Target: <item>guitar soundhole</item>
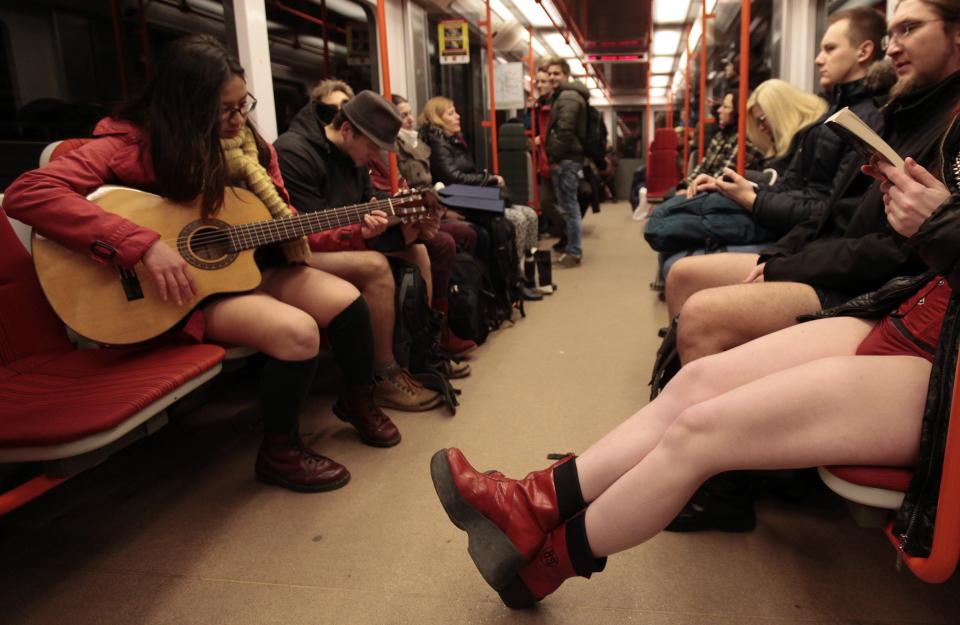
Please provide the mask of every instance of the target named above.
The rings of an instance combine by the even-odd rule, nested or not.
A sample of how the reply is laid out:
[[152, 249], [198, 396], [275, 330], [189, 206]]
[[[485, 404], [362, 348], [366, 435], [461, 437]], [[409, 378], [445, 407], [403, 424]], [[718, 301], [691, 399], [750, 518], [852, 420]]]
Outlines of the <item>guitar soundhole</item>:
[[189, 224], [183, 229], [178, 237], [178, 249], [183, 258], [191, 265], [200, 269], [209, 270], [220, 269], [232, 263], [238, 255], [234, 250], [228, 229], [230, 225], [225, 222], [214, 219], [201, 219]]

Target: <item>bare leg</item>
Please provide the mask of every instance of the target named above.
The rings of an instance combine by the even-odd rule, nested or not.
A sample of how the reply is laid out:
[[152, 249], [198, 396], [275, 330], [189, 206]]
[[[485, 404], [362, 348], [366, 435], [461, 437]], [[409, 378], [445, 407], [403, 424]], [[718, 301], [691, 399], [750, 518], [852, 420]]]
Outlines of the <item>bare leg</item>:
[[669, 315], [671, 319], [679, 313], [683, 305], [692, 294], [704, 289], [741, 283], [756, 265], [759, 258], [758, 254], [734, 253], [721, 253], [701, 256], [692, 256], [680, 259], [672, 267], [666, 278], [665, 294]]
[[625, 473], [639, 463], [659, 442], [665, 431], [686, 408], [710, 399], [765, 376], [823, 358], [853, 354], [873, 326], [872, 322], [846, 317], [840, 317], [805, 323], [765, 336], [723, 353], [699, 360], [684, 367], [657, 398], [607, 434], [578, 457], [578, 467], [590, 467], [587, 471], [580, 470], [581, 490], [587, 503], [596, 498]]
[[[679, 511], [697, 487], [709, 476], [731, 469], [777, 469], [816, 466], [824, 464], [909, 465], [916, 460], [921, 422], [931, 365], [922, 358], [910, 356], [839, 356], [816, 360], [772, 374], [685, 409], [647, 456], [604, 491], [587, 509], [586, 528], [591, 547], [597, 556], [613, 554], [645, 541], [661, 530]], [[577, 461], [582, 476], [593, 469]]]
[[346, 251], [342, 252], [314, 252], [308, 261], [311, 266], [344, 279], [358, 288], [369, 306], [374, 340], [374, 358], [377, 365], [393, 362], [393, 333], [395, 321], [395, 288], [393, 276], [388, 261], [382, 253], [375, 251]]
[[401, 251], [387, 253], [387, 255], [403, 259], [413, 264], [417, 265], [425, 282], [427, 291], [428, 303], [432, 303], [432, 288], [431, 267], [429, 257], [425, 246], [421, 244], [413, 244]]
[[764, 282], [760, 283], [740, 284], [703, 290], [692, 295], [681, 309], [678, 331], [678, 347], [682, 364], [687, 364], [699, 358], [724, 351], [753, 339], [793, 325], [798, 315], [816, 312], [821, 308], [819, 299], [813, 288], [808, 285], [791, 282]]

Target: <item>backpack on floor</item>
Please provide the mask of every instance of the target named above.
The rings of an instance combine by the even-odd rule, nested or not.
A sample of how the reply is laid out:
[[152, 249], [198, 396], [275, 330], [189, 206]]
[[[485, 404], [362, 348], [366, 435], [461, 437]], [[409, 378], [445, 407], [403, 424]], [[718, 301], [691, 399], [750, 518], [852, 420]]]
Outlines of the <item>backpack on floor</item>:
[[426, 285], [417, 266], [392, 258], [390, 258], [396, 285], [396, 315], [394, 329], [394, 354], [397, 361], [425, 386], [441, 394], [448, 409], [455, 416], [460, 391], [452, 386], [446, 374], [450, 355], [439, 343], [441, 321], [438, 313], [432, 310], [428, 304]]
[[499, 328], [502, 323], [512, 318], [512, 311], [515, 306], [520, 310], [521, 316], [525, 316], [520, 285], [520, 261], [517, 255], [515, 226], [506, 217], [496, 217], [490, 221], [489, 226], [491, 241], [491, 255], [489, 269], [491, 285], [496, 298], [495, 309], [489, 315], [494, 322], [493, 330]]
[[451, 331], [457, 336], [481, 344], [485, 342], [495, 322], [490, 316], [491, 312], [496, 310], [497, 302], [489, 276], [482, 263], [469, 253], [457, 253], [451, 275], [448, 297], [448, 323]]

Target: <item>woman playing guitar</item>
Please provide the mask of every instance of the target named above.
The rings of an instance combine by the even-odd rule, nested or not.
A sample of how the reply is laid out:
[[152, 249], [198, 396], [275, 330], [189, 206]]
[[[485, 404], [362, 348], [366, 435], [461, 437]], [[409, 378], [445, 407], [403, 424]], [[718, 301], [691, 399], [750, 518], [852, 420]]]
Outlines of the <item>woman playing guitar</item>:
[[[102, 120], [93, 133], [97, 138], [40, 169], [25, 173], [7, 189], [3, 208], [12, 216], [32, 225], [38, 233], [104, 264], [132, 267], [141, 261], [162, 298], [188, 308], [196, 303], [197, 290], [190, 264], [156, 232], [102, 209], [85, 197], [107, 183], [152, 191], [180, 203], [200, 197], [203, 217], [215, 215], [230, 185], [245, 185], [262, 198], [280, 196], [284, 201], [265, 201], [274, 217], [289, 215], [288, 196], [281, 179], [275, 152], [257, 133], [247, 117], [256, 100], [247, 92], [243, 69], [214, 37], [196, 34], [171, 43], [164, 52], [145, 91], [114, 117]], [[344, 486], [351, 477], [345, 467], [306, 448], [299, 436], [298, 417], [314, 376], [323, 328], [346, 382], [333, 409], [338, 417], [356, 427], [364, 443], [385, 448], [400, 443], [400, 432], [373, 402], [373, 343], [368, 304], [349, 282], [301, 263], [310, 254], [304, 238], [257, 250], [256, 261], [262, 272], [261, 285], [253, 292], [207, 299], [182, 329], [195, 338], [254, 348], [269, 356], [260, 380], [260, 404], [265, 432], [256, 463], [258, 479], [298, 491], [326, 491]], [[358, 242], [381, 233], [388, 223], [384, 212], [373, 211], [358, 225], [314, 236], [341, 250], [346, 239]]]

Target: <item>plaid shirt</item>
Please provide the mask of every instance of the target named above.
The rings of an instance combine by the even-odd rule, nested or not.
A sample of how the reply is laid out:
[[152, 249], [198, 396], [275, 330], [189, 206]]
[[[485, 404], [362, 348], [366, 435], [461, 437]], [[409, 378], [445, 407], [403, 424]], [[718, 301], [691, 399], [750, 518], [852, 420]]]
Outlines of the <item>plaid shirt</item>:
[[[682, 186], [689, 186], [699, 173], [706, 173], [714, 177], [720, 177], [725, 167], [735, 168], [737, 158], [738, 144], [736, 132], [725, 133], [721, 130], [715, 133], [708, 145], [704, 158], [690, 171]], [[758, 169], [764, 158], [763, 154], [758, 148], [748, 141], [746, 147], [745, 169]]]

